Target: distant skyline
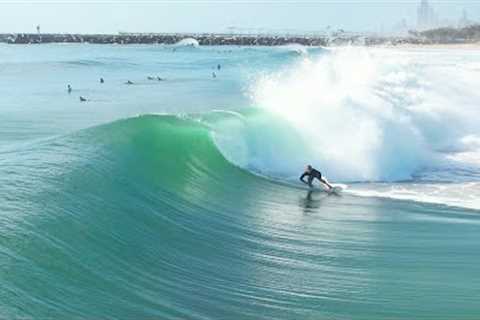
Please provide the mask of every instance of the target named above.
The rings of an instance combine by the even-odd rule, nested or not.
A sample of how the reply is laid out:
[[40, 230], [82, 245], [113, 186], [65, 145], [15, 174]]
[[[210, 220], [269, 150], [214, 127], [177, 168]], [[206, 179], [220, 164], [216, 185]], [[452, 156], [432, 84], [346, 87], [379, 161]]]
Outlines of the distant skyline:
[[[155, 1], [151, 0], [135, 1], [113, 1], [109, 0], [99, 1], [58, 0], [46, 1], [10, 1], [0, 0], [0, 33], [17, 32], [34, 33], [39, 24], [43, 33], [116, 33], [120, 31], [127, 32], [227, 32], [231, 26], [238, 32], [254, 33], [259, 32], [296, 32], [323, 31], [329, 26], [334, 29], [341, 28], [350, 31], [386, 31], [403, 18], [409, 26], [415, 26], [417, 19], [417, 7], [420, 1], [252, 1]], [[456, 21], [460, 19], [464, 9], [468, 12], [469, 20], [480, 21], [480, 1], [429, 1], [440, 18]]]

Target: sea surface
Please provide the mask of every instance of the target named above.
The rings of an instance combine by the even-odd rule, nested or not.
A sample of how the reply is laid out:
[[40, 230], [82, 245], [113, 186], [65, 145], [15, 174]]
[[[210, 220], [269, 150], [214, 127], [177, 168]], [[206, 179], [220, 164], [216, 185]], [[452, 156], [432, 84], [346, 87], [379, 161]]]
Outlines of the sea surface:
[[[447, 49], [329, 48], [308, 48], [297, 45], [278, 47], [200, 47], [189, 41], [176, 45], [0, 45], [0, 318], [11, 319], [466, 319], [480, 319], [480, 55], [478, 50]], [[297, 180], [307, 163], [315, 166], [331, 183], [343, 186], [341, 196], [322, 192], [320, 185], [311, 193]]]

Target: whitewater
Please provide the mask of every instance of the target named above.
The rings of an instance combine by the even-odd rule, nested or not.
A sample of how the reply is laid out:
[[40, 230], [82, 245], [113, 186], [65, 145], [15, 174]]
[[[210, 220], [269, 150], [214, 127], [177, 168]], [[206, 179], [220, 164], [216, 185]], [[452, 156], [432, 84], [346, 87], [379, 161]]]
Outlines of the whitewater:
[[[78, 45], [0, 46], [0, 258], [0, 318], [74, 318], [261, 319], [408, 319], [477, 319], [480, 284], [475, 278], [480, 257], [476, 254], [480, 228], [480, 106], [480, 57], [476, 50], [427, 48], [419, 49], [347, 47], [331, 48], [308, 48], [297, 45], [278, 47], [203, 47], [191, 40], [173, 46], [153, 45], [124, 46]], [[317, 168], [333, 183], [345, 188], [341, 196], [306, 190], [297, 179], [307, 163]]]

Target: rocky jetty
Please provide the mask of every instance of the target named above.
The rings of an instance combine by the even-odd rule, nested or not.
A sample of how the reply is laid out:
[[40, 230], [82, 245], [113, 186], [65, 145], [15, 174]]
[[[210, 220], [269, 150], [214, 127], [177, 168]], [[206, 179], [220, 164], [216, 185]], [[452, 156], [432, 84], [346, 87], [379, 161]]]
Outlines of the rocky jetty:
[[272, 36], [230, 35], [208, 34], [118, 34], [114, 35], [102, 34], [30, 34], [24, 33], [22, 34], [0, 34], [0, 42], [15, 44], [63, 43], [81, 43], [104, 44], [173, 44], [178, 43], [183, 40], [192, 38], [198, 41], [198, 45], [241, 45], [254, 46], [258, 45], [265, 46], [275, 46], [293, 43], [309, 46], [324, 46], [328, 44], [327, 38], [323, 36], [312, 37], [304, 36]]
[[409, 36], [401, 37], [393, 37], [374, 35], [366, 35], [343, 32], [327, 35], [307, 35], [303, 36], [297, 35], [243, 35], [221, 34], [170, 34], [154, 33], [150, 34], [140, 33], [98, 34], [50, 34], [30, 33], [0, 34], [0, 42], [12, 44], [70, 43], [115, 44], [123, 45], [132, 44], [162, 44], [193, 43], [204, 46], [213, 45], [267, 46], [277, 46], [295, 43], [306, 46], [364, 45], [368, 46], [385, 45], [425, 45], [443, 43], [471, 43], [480, 40], [480, 26], [472, 26], [462, 29], [444, 28], [419, 32], [411, 31]]

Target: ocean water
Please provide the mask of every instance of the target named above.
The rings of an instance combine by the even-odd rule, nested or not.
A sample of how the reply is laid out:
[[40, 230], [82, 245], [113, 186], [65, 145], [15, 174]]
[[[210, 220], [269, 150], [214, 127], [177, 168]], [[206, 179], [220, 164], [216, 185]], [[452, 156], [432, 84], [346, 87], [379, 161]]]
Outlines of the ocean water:
[[[479, 319], [480, 313], [479, 245], [480, 241], [480, 56], [477, 51], [456, 49], [306, 48], [296, 45], [274, 48], [233, 47], [59, 45], [0, 45], [0, 318], [66, 319]], [[297, 179], [307, 162], [315, 166], [332, 182], [344, 187], [341, 196], [303, 189]], [[164, 81], [148, 80], [147, 76], [160, 76]]]

